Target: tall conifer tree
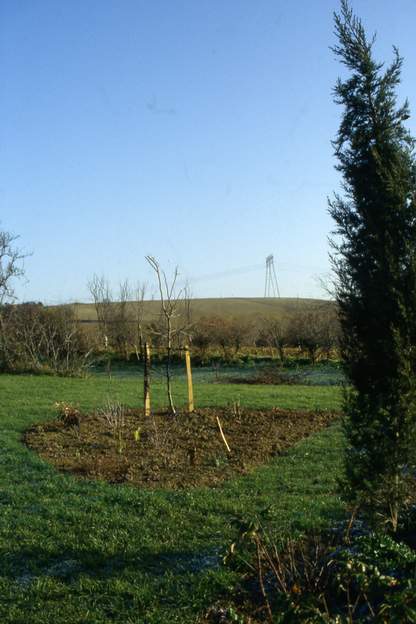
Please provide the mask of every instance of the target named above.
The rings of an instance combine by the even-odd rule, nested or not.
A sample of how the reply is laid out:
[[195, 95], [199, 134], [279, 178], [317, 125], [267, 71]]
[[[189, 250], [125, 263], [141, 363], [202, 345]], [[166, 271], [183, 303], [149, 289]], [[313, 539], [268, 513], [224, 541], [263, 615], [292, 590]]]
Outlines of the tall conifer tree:
[[343, 196], [336, 195], [329, 205], [330, 214], [335, 221], [332, 260], [337, 277], [336, 293], [343, 333], [342, 350], [347, 378], [352, 389], [345, 394], [345, 429], [347, 436], [345, 493], [348, 499], [366, 510], [372, 520], [388, 521], [395, 531], [406, 497], [406, 485], [416, 441], [416, 174], [413, 140], [404, 124], [409, 117], [408, 103], [397, 107], [396, 88], [400, 81], [402, 59], [395, 47], [392, 64], [386, 68], [373, 58], [374, 38], [368, 39], [361, 22], [353, 13], [347, 1], [342, 0], [340, 13], [335, 15], [336, 45], [332, 50], [348, 70], [348, 77], [338, 80], [335, 89], [335, 102], [343, 106], [342, 119], [334, 147], [343, 181]]

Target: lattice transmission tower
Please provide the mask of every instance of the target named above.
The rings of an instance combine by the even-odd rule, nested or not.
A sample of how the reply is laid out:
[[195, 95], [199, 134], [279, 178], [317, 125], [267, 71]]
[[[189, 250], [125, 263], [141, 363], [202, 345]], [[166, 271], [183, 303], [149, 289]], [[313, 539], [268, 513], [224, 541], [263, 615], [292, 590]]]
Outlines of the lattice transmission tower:
[[264, 297], [280, 297], [280, 293], [276, 274], [273, 255], [268, 255], [266, 258], [266, 267], [265, 286]]

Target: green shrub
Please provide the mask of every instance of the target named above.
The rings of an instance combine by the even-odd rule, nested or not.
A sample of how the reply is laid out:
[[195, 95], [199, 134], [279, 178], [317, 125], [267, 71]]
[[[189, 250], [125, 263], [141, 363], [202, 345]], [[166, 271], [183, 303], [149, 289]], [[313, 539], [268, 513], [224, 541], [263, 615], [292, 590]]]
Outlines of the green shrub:
[[240, 575], [241, 580], [238, 604], [241, 611], [250, 617], [255, 613], [264, 613], [260, 620], [280, 624], [311, 623], [339, 624], [344, 622], [362, 624], [376, 621], [383, 622], [416, 623], [416, 551], [404, 543], [382, 533], [366, 533], [358, 531], [351, 539], [340, 529], [319, 535], [310, 535], [296, 539], [273, 540], [255, 521], [241, 526], [239, 538], [232, 544], [224, 562]]

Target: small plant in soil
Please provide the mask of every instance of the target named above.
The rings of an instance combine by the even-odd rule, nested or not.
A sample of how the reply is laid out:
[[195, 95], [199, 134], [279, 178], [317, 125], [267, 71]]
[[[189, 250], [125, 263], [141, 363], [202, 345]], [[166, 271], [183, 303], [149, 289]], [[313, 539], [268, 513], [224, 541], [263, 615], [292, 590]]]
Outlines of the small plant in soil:
[[141, 427], [138, 427], [133, 433], [133, 437], [137, 445], [140, 445], [141, 431]]
[[242, 414], [241, 403], [240, 405], [240, 400], [239, 398], [235, 401], [233, 401], [231, 408], [232, 415], [236, 418], [240, 418]]
[[79, 426], [80, 422], [80, 412], [77, 408], [70, 404], [65, 402], [56, 402], [55, 407], [58, 412], [58, 418], [63, 422], [65, 426]]
[[213, 462], [215, 466], [215, 467], [220, 468], [229, 465], [229, 457], [225, 454], [219, 454], [213, 458]]
[[71, 429], [76, 436], [80, 439], [81, 433], [81, 414], [78, 408], [68, 403], [64, 402], [56, 402], [55, 407], [58, 412], [58, 417], [61, 421], [65, 428]]
[[[117, 444], [117, 450], [120, 455], [123, 451], [124, 447], [125, 418], [126, 413], [124, 408], [120, 403], [116, 402], [113, 403], [108, 401], [106, 406], [97, 412], [101, 418], [106, 421], [112, 432], [112, 434]], [[135, 440], [138, 443], [140, 436], [140, 431], [135, 429], [135, 434], [138, 433], [137, 440], [135, 435]]]

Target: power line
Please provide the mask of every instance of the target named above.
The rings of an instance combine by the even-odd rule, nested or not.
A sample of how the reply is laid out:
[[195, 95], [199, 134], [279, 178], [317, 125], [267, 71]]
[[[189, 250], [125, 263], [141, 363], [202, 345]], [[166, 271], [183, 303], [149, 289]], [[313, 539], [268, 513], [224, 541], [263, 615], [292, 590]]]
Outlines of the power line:
[[217, 279], [230, 276], [237, 275], [242, 275], [250, 272], [254, 272], [262, 270], [265, 266], [261, 264], [237, 268], [221, 272], [200, 275], [187, 278], [189, 282], [193, 282]]

